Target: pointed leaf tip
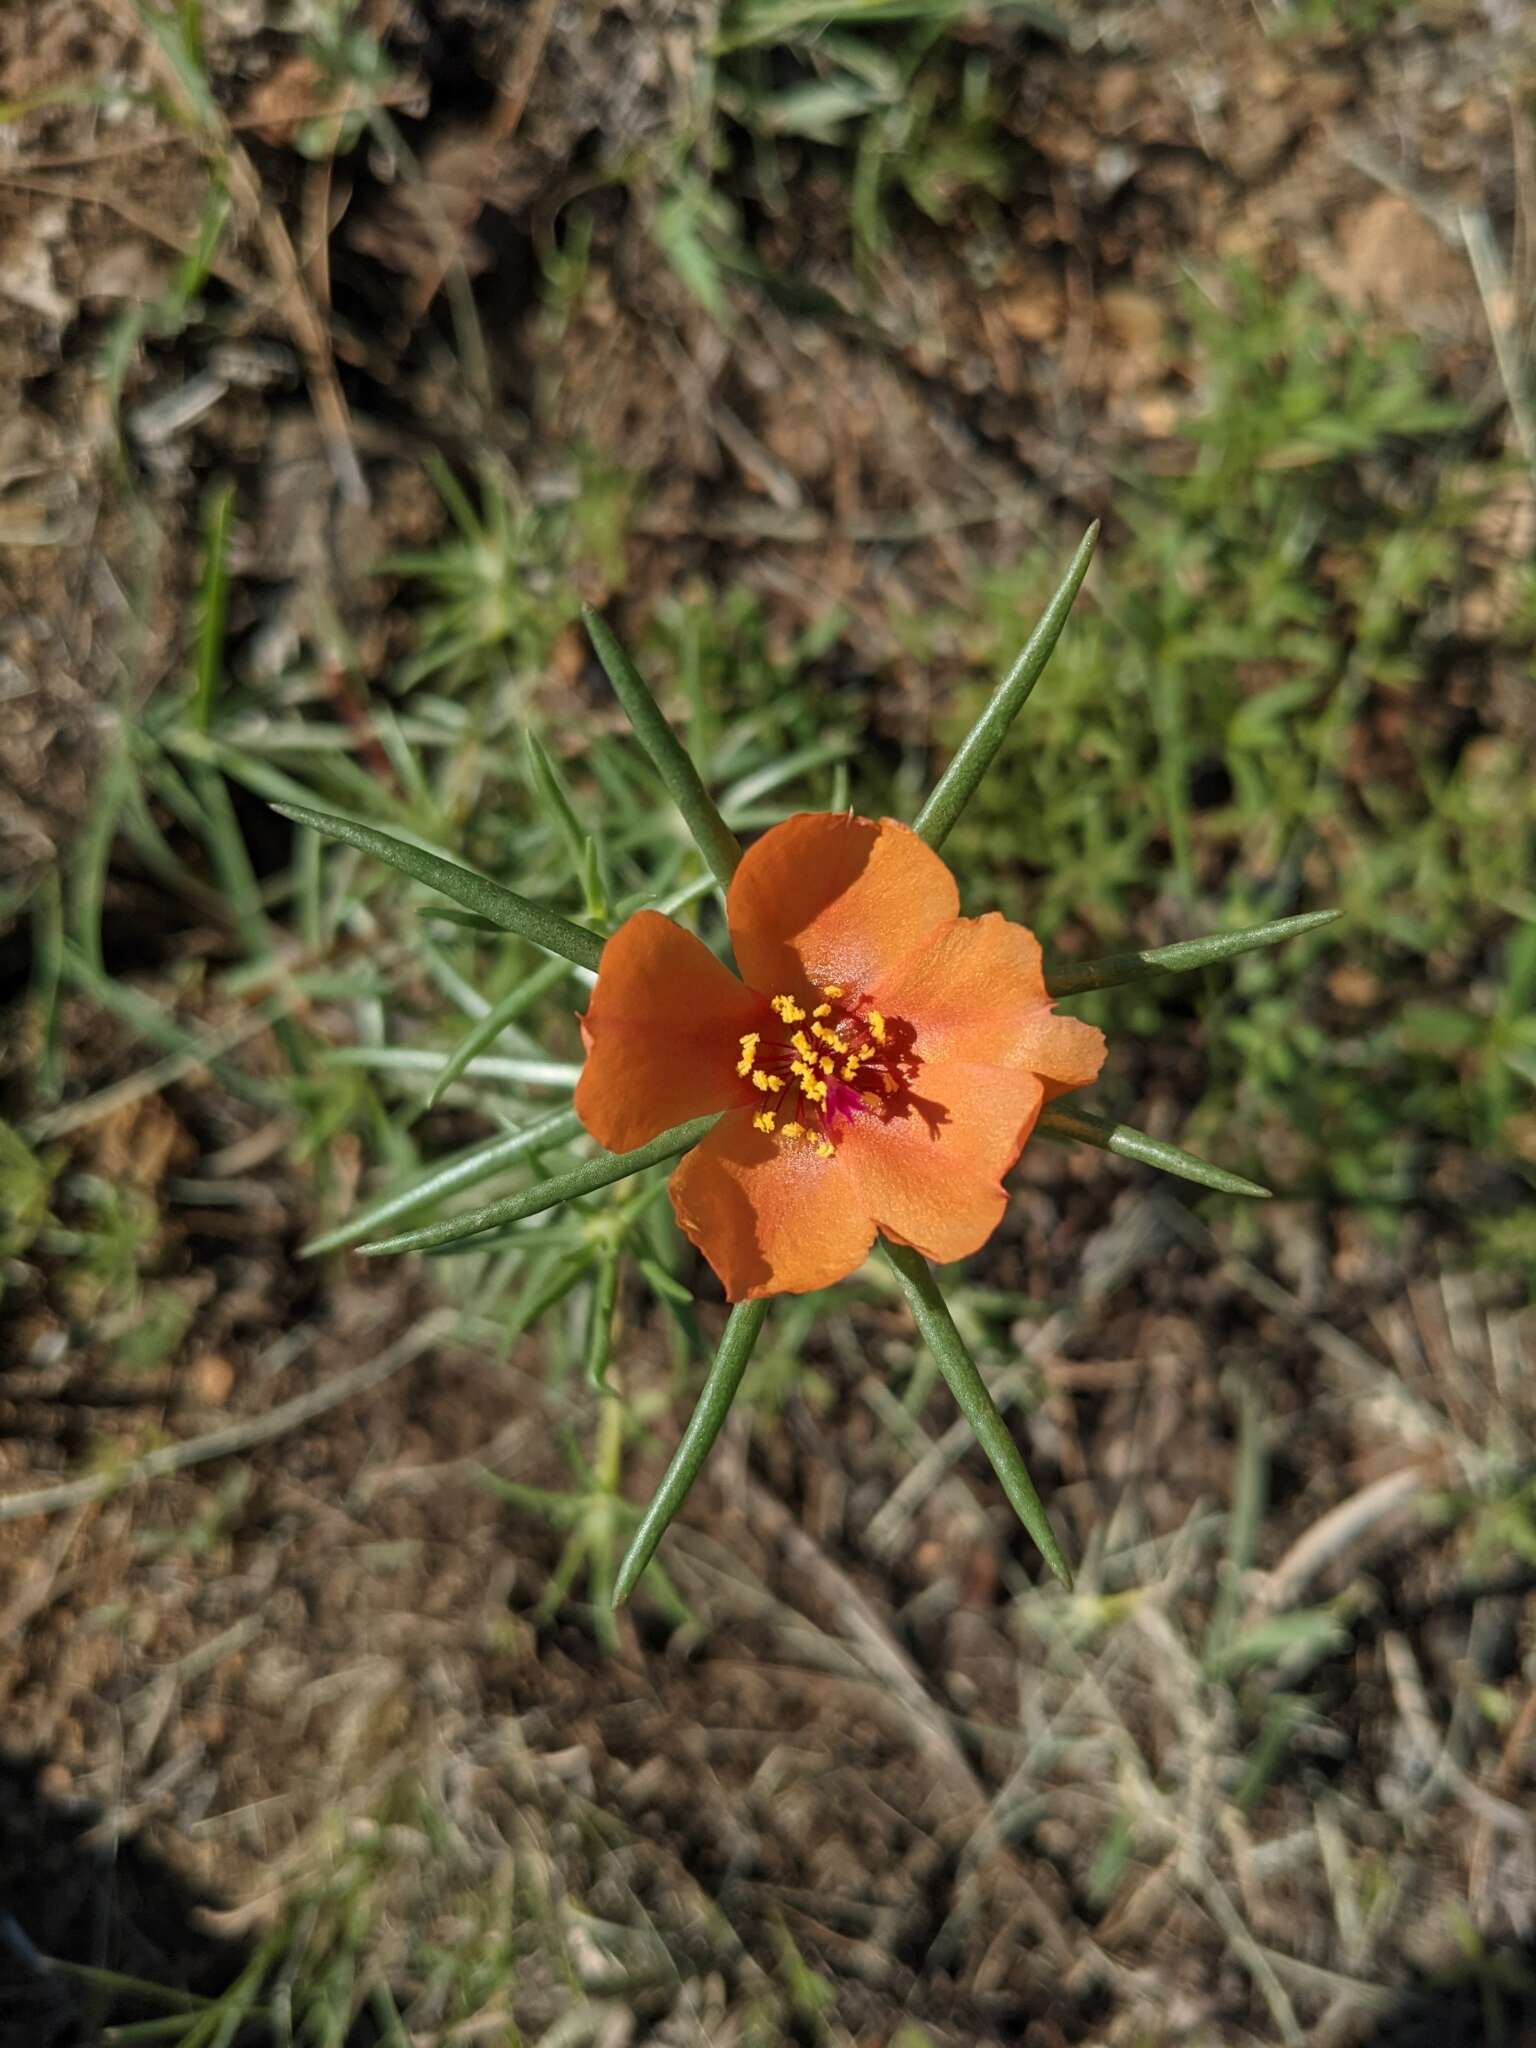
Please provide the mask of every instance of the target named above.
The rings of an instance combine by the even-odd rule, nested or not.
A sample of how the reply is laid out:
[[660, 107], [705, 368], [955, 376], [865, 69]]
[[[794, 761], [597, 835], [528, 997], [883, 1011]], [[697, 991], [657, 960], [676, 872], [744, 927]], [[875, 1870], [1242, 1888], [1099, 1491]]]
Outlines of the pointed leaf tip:
[[1035, 1127], [1040, 1136], [1063, 1142], [1081, 1142], [1151, 1166], [1217, 1192], [1254, 1199], [1272, 1199], [1271, 1190], [1130, 1127], [1057, 1102], [1043, 1111]]
[[299, 1247], [299, 1257], [308, 1259], [351, 1246], [377, 1229], [423, 1207], [489, 1179], [527, 1153], [558, 1147], [581, 1135], [583, 1128], [573, 1109], [556, 1110], [530, 1124], [476, 1144], [446, 1160], [437, 1161], [416, 1177], [357, 1210], [351, 1217]]
[[1063, 963], [1046, 966], [1046, 988], [1053, 999], [1124, 985], [1157, 975], [1186, 972], [1214, 964], [1321, 929], [1337, 920], [1343, 914], [1334, 908], [1284, 918], [1254, 927], [1211, 935], [1158, 948], [1111, 956], [1080, 964]]
[[581, 614], [589, 639], [632, 728], [721, 888], [727, 888], [741, 859], [741, 847], [710, 796], [694, 762], [664, 716], [652, 692], [601, 615], [591, 605], [583, 604]]
[[881, 1248], [896, 1274], [922, 1336], [994, 1470], [1013, 1509], [1055, 1576], [1069, 1592], [1074, 1584], [1071, 1571], [1018, 1447], [954, 1323], [933, 1271], [918, 1252], [881, 1237]]
[[505, 930], [514, 932], [545, 951], [558, 954], [577, 965], [596, 970], [604, 948], [601, 936], [434, 852], [416, 846], [363, 823], [286, 802], [274, 802], [269, 805], [279, 815], [367, 852]]
[[612, 1603], [617, 1608], [628, 1600], [671, 1522], [683, 1504], [728, 1415], [771, 1304], [764, 1298], [737, 1304], [732, 1310], [697, 1405], [653, 1498], [633, 1536], [616, 1577]]
[[932, 848], [940, 848], [990, 765], [1054, 651], [1091, 562], [1100, 529], [1097, 519], [1086, 531], [1064, 577], [1010, 670], [1005, 674], [923, 806], [913, 828]]
[[675, 1157], [697, 1145], [719, 1119], [716, 1113], [670, 1129], [642, 1146], [623, 1153], [603, 1153], [562, 1174], [556, 1175], [516, 1194], [467, 1213], [359, 1246], [362, 1255], [371, 1257], [433, 1250], [539, 1214]]

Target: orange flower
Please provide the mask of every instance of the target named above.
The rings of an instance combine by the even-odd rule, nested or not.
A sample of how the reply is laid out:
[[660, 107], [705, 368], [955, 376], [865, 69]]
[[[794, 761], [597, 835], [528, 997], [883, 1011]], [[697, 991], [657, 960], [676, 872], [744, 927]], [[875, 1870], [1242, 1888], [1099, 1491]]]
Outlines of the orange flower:
[[696, 938], [655, 911], [633, 916], [607, 942], [582, 1032], [588, 1053], [574, 1101], [585, 1127], [609, 1150], [630, 1150], [689, 1118], [727, 1112], [675, 1171], [669, 1188], [679, 1224], [715, 1269], [731, 1301], [826, 1287], [858, 1268], [879, 1231], [941, 1263], [975, 1252], [999, 1223], [1007, 1198], [1001, 1185], [1049, 1097], [1093, 1081], [1105, 1055], [1100, 1031], [1052, 1013], [1035, 936], [997, 914], [963, 919], [950, 870], [908, 827], [841, 814], [805, 813], [770, 830], [744, 856], [727, 893], [727, 915], [740, 981]]

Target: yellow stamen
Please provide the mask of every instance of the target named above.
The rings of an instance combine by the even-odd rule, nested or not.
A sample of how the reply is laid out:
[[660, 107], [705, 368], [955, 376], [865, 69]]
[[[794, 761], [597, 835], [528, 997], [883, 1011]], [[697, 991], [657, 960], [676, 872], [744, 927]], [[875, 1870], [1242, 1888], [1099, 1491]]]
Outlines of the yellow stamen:
[[811, 1015], [814, 1019], [826, 1018], [831, 1012], [830, 1003], [824, 1002], [813, 1007]]
[[782, 1077], [769, 1074], [760, 1069], [752, 1074], [753, 1085], [761, 1092], [780, 1092], [783, 1087]]
[[840, 985], [827, 984], [822, 986], [821, 993], [826, 997], [834, 1001], [840, 999], [844, 992]]
[[886, 1042], [886, 1022], [884, 1016], [877, 1011], [871, 1010], [868, 1014], [867, 1022], [871, 1033], [876, 1043], [882, 1045]]
[[738, 1075], [745, 1077], [752, 1070], [760, 1037], [759, 1033], [752, 1032], [743, 1035], [740, 1040], [741, 1056], [736, 1069]]
[[895, 1078], [887, 1073], [880, 1076], [884, 1090], [887, 1095], [894, 1094], [897, 1090], [898, 1084]]
[[786, 1139], [798, 1139], [805, 1135], [804, 1127], [797, 1121], [792, 1121], [783, 1125], [781, 1135]]
[[818, 1041], [839, 1048], [839, 1041], [835, 1032], [823, 1024], [813, 1022], [811, 1026], [812, 1034]]
[[754, 1129], [764, 1133], [773, 1133], [776, 1120], [773, 1111], [765, 1111], [754, 1114], [753, 1121]]
[[818, 1155], [825, 1159], [833, 1156], [835, 1149], [833, 1145], [825, 1136], [815, 1139], [815, 1149]]
[[813, 1049], [809, 1040], [803, 1032], [797, 1031], [792, 1034], [790, 1042], [793, 1047], [803, 1058], [808, 1059], [813, 1056]]
[[771, 999], [770, 1006], [784, 1022], [793, 1024], [804, 1020], [805, 1012], [788, 994], [780, 994]]
[[845, 1082], [851, 1082], [855, 1077], [861, 1063], [856, 1055], [848, 1059], [843, 1067], [841, 1079]]

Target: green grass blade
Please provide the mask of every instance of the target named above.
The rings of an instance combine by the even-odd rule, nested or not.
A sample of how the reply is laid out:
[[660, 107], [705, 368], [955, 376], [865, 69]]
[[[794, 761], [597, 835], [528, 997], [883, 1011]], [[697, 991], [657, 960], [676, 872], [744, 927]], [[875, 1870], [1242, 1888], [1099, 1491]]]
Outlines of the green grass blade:
[[920, 811], [913, 829], [934, 849], [942, 845], [995, 756], [1053, 652], [1092, 559], [1099, 532], [1097, 521], [1085, 533], [1066, 574], [1016, 661], [998, 686]]
[[611, 1394], [607, 1376], [611, 1358], [619, 1277], [622, 1254], [620, 1245], [611, 1245], [599, 1255], [589, 1311], [585, 1355], [585, 1375], [589, 1387], [605, 1394]]
[[428, 1094], [426, 1106], [432, 1108], [446, 1089], [461, 1075], [474, 1059], [495, 1042], [506, 1028], [541, 996], [562, 981], [569, 970], [566, 963], [557, 959], [547, 962], [515, 986], [472, 1027], [451, 1054]]
[[369, 853], [508, 931], [512, 931], [542, 949], [593, 970], [599, 966], [603, 947], [602, 937], [459, 865], [364, 824], [289, 803], [274, 803], [271, 807], [281, 815]]
[[595, 923], [604, 923], [608, 916], [606, 893], [602, 883], [602, 864], [595, 838], [587, 832], [578, 817], [557, 766], [538, 736], [530, 729], [524, 734], [529, 776], [535, 794], [544, 807], [564, 843], [575, 874], [583, 890], [584, 914]]
[[[384, 1073], [426, 1074], [435, 1082], [442, 1073], [444, 1057], [434, 1049], [364, 1044], [335, 1046], [324, 1054], [324, 1065], [334, 1068], [356, 1068]], [[495, 1080], [523, 1087], [574, 1088], [582, 1073], [579, 1064], [499, 1055], [483, 1055], [467, 1063], [464, 1076], [470, 1080]]]
[[1047, 966], [1045, 976], [1048, 990], [1053, 999], [1114, 987], [1156, 975], [1186, 972], [1213, 964], [1317, 930], [1336, 920], [1341, 913], [1333, 909], [1287, 917], [1258, 926], [1147, 950], [1111, 956], [1078, 965]]
[[460, 1216], [361, 1246], [365, 1255], [373, 1256], [434, 1248], [507, 1223], [519, 1221], [613, 1183], [683, 1153], [699, 1142], [718, 1120], [715, 1114], [673, 1128], [641, 1147], [619, 1154], [605, 1153], [573, 1169], [539, 1183], [521, 1193]]
[[881, 1238], [881, 1248], [897, 1276], [921, 1334], [1002, 1485], [1007, 1498], [1053, 1574], [1070, 1590], [1073, 1576], [1011, 1434], [952, 1319], [944, 1296], [928, 1263], [915, 1251]]
[[726, 1419], [770, 1306], [766, 1299], [740, 1303], [733, 1308], [694, 1412], [651, 1502], [634, 1533], [616, 1577], [612, 1601], [617, 1608], [628, 1600], [665, 1532], [683, 1504]]
[[499, 1336], [500, 1355], [504, 1357], [518, 1338], [568, 1296], [596, 1261], [597, 1253], [594, 1247], [587, 1245], [558, 1259], [551, 1269], [541, 1271], [536, 1285], [532, 1285], [520, 1296]]
[[[222, 1085], [243, 1099], [273, 1110], [289, 1103], [281, 1088], [273, 1081], [246, 1073], [238, 1064], [210, 1047], [218, 1042], [201, 1038], [178, 1023], [171, 1012], [128, 982], [107, 974], [79, 947], [66, 941], [60, 960], [61, 977], [66, 983], [83, 991], [100, 1008], [121, 1021], [136, 1038], [171, 1055], [185, 1057], [217, 1074]], [[281, 1011], [272, 1005], [266, 1007], [269, 1021], [276, 1021]]]
[[1122, 1124], [1118, 1124], [1085, 1111], [1056, 1104], [1044, 1109], [1035, 1128], [1038, 1135], [1058, 1140], [1084, 1142], [1127, 1159], [1136, 1160], [1221, 1193], [1263, 1199], [1270, 1198], [1272, 1191]]
[[233, 484], [224, 483], [210, 493], [205, 514], [205, 557], [193, 698], [191, 709], [192, 721], [197, 730], [206, 735], [222, 678], [228, 593], [228, 554], [235, 493]]
[[741, 857], [741, 848], [707, 791], [694, 763], [664, 717], [651, 692], [602, 618], [588, 605], [581, 612], [592, 645], [635, 732], [720, 886], [728, 886]]
[[[197, 810], [190, 822], [207, 847], [214, 873], [245, 950], [253, 961], [271, 961], [275, 949], [261, 891], [225, 776], [217, 766], [197, 762], [188, 768], [187, 785]], [[204, 513], [205, 549], [196, 658], [189, 715], [192, 732], [206, 741], [223, 682], [229, 581], [229, 551], [235, 495], [233, 484], [223, 484], [211, 491]], [[273, 1034], [294, 1072], [304, 1072], [308, 1063], [300, 1033], [290, 1018], [276, 1020]]]
[[574, 1110], [561, 1109], [508, 1133], [480, 1143], [445, 1162], [436, 1163], [416, 1179], [369, 1204], [338, 1225], [309, 1241], [301, 1250], [301, 1257], [314, 1257], [354, 1244], [374, 1231], [424, 1206], [484, 1182], [525, 1154], [558, 1147], [581, 1135], [583, 1128]]
[[98, 975], [104, 975], [102, 931], [108, 869], [119, 820], [132, 799], [137, 779], [126, 736], [120, 732], [104, 744], [105, 759], [98, 762], [92, 786], [92, 803], [82, 819], [69, 866], [65, 899], [67, 934], [77, 945], [82, 958]]

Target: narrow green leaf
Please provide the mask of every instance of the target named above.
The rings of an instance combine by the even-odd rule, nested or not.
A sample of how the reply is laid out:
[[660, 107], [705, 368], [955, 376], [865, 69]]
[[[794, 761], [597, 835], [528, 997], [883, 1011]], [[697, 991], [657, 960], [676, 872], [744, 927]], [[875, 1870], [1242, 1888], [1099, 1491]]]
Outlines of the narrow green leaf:
[[590, 1304], [585, 1352], [585, 1371], [588, 1384], [597, 1391], [610, 1393], [607, 1376], [611, 1356], [614, 1320], [621, 1258], [620, 1246], [613, 1245], [604, 1249], [599, 1258]]
[[881, 1248], [897, 1276], [921, 1334], [1000, 1481], [1008, 1499], [1051, 1571], [1070, 1591], [1072, 1574], [1014, 1440], [952, 1319], [944, 1296], [928, 1263], [916, 1251], [881, 1238]]
[[590, 1511], [587, 1495], [579, 1493], [561, 1493], [510, 1480], [484, 1466], [474, 1474], [478, 1484], [497, 1499], [537, 1516], [557, 1528], [573, 1526]]
[[535, 945], [586, 968], [597, 969], [604, 945], [601, 936], [459, 865], [364, 824], [290, 803], [274, 803], [271, 807], [281, 815], [365, 851], [492, 922], [500, 929], [515, 932]]
[[[442, 1072], [444, 1056], [429, 1048], [363, 1045], [332, 1047], [324, 1056], [324, 1064], [333, 1067], [353, 1067], [371, 1071], [430, 1074], [435, 1080]], [[495, 1055], [481, 1056], [467, 1063], [467, 1078], [507, 1081], [522, 1086], [574, 1087], [583, 1071], [577, 1064]]]
[[1231, 1506], [1227, 1521], [1225, 1569], [1220, 1572], [1202, 1646], [1202, 1660], [1208, 1670], [1219, 1665], [1239, 1626], [1250, 1595], [1248, 1576], [1255, 1562], [1269, 1488], [1270, 1419], [1257, 1382], [1243, 1379], [1236, 1387], [1237, 1445], [1231, 1487]]
[[569, 969], [566, 962], [556, 959], [547, 962], [513, 987], [498, 1003], [471, 1027], [449, 1057], [427, 1095], [427, 1108], [434, 1106], [444, 1092], [465, 1070], [474, 1059], [497, 1040], [505, 1028], [545, 993], [563, 980]]
[[606, 921], [608, 910], [597, 845], [578, 818], [560, 772], [540, 739], [530, 728], [524, 736], [530, 777], [535, 792], [549, 814], [564, 843], [573, 868], [582, 883], [585, 915], [596, 923]]
[[412, 1181], [360, 1209], [341, 1224], [311, 1240], [301, 1250], [301, 1257], [314, 1257], [355, 1243], [377, 1228], [396, 1221], [422, 1207], [485, 1181], [527, 1153], [555, 1148], [581, 1135], [583, 1126], [573, 1109], [561, 1109], [508, 1133], [477, 1144], [445, 1162], [437, 1162]]
[[651, 692], [600, 615], [591, 606], [583, 606], [582, 614], [592, 645], [635, 732], [720, 886], [728, 886], [741, 857], [741, 847], [706, 790], [695, 764], [664, 717]]
[[595, 923], [606, 924], [610, 917], [609, 893], [601, 848], [595, 836], [587, 835], [582, 852], [581, 875], [586, 913]]
[[223, 483], [210, 493], [205, 514], [205, 553], [194, 691], [191, 709], [192, 722], [198, 732], [207, 733], [222, 676], [227, 609], [229, 541], [235, 493], [233, 484]]
[[1217, 1646], [1207, 1655], [1206, 1668], [1213, 1678], [1227, 1680], [1246, 1670], [1300, 1662], [1306, 1667], [1347, 1647], [1353, 1637], [1341, 1618], [1326, 1607], [1310, 1607], [1268, 1617]]
[[669, 1272], [654, 1258], [642, 1256], [636, 1261], [653, 1292], [661, 1299], [679, 1306], [691, 1307], [695, 1298], [690, 1289]]
[[718, 1117], [712, 1114], [673, 1128], [641, 1147], [619, 1154], [605, 1152], [573, 1169], [539, 1183], [521, 1193], [445, 1221], [361, 1246], [365, 1255], [373, 1256], [434, 1248], [507, 1223], [519, 1221], [623, 1179], [693, 1148], [713, 1126]]
[[934, 849], [942, 845], [1004, 741], [1013, 722], [1050, 659], [1091, 562], [1100, 529], [1096, 520], [1085, 533], [1066, 575], [1015, 662], [999, 684], [919, 813], [913, 829]]
[[725, 1421], [770, 1307], [766, 1299], [738, 1303], [732, 1310], [697, 1405], [656, 1492], [629, 1545], [615, 1580], [614, 1606], [624, 1605], [653, 1556], [663, 1534], [682, 1506]]
[[533, 789], [565, 843], [573, 864], [579, 866], [586, 834], [574, 810], [568, 793], [548, 752], [536, 732], [529, 728], [524, 737], [529, 776]]
[[1035, 1128], [1039, 1135], [1062, 1141], [1080, 1141], [1156, 1168], [1225, 1194], [1268, 1199], [1272, 1191], [1122, 1124], [1117, 1124], [1079, 1109], [1054, 1104], [1044, 1110]]
[[1233, 932], [1212, 935], [1159, 948], [1106, 957], [1088, 963], [1048, 965], [1045, 970], [1046, 985], [1053, 999], [1118, 986], [1161, 974], [1182, 973], [1213, 964], [1320, 929], [1342, 915], [1334, 909], [1293, 916]]

